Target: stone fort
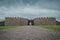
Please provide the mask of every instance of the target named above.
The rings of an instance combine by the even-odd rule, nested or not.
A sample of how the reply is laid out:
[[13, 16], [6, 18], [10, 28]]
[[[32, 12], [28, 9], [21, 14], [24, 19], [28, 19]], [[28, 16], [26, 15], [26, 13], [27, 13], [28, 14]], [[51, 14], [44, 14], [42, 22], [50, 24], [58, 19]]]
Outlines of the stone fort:
[[27, 19], [27, 18], [15, 17], [6, 17], [5, 20], [5, 24], [3, 25], [7, 26], [11, 26], [20, 25], [30, 25], [31, 22], [31, 25], [56, 25], [56, 18], [52, 17], [45, 17], [35, 18], [32, 20]]

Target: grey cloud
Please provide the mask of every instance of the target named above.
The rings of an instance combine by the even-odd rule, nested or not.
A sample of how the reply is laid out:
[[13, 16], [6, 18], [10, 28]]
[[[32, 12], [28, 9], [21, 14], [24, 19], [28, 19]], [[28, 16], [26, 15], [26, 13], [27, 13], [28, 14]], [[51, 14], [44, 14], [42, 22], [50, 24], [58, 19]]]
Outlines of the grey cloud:
[[[57, 18], [59, 21], [60, 17], [59, 19], [60, 15], [60, 11], [59, 13], [60, 9], [60, 0], [0, 0], [0, 16], [1, 18], [0, 19], [2, 19], [7, 16], [18, 16], [16, 17], [20, 16], [30, 18], [38, 17], [42, 17], [47, 16], [45, 17], [50, 16], [52, 17], [53, 16]], [[45, 8], [45, 12], [44, 10]], [[35, 12], [34, 13], [34, 11], [35, 11]], [[36, 13], [36, 14], [35, 15], [35, 13]]]
[[60, 0], [1, 0], [3, 1], [0, 0], [0, 6], [8, 6], [6, 7], [15, 6], [13, 7], [18, 6], [29, 6], [27, 5], [31, 6], [34, 6], [46, 8], [52, 9], [56, 9], [60, 10]]

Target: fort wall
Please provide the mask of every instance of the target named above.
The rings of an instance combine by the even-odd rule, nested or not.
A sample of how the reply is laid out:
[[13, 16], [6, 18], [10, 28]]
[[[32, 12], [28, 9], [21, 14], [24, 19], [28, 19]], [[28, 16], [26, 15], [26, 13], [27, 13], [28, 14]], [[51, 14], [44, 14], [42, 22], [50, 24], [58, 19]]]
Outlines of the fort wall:
[[25, 18], [21, 18], [17, 17], [19, 18], [13, 17], [6, 17], [5, 20], [5, 25], [7, 26], [11, 25], [9, 26], [16, 25], [27, 25], [28, 21], [29, 20]]
[[47, 17], [41, 18], [43, 17], [39, 18], [35, 18], [34, 21], [34, 25], [56, 25], [56, 18], [51, 17]]
[[[18, 18], [14, 17], [6, 17], [5, 20], [5, 24], [6, 26], [10, 26], [14, 25], [12, 26], [19, 25], [28, 25], [29, 21], [28, 23], [28, 19], [24, 18], [16, 17]], [[30, 22], [35, 24], [33, 25], [56, 25], [56, 18], [52, 17], [43, 17], [45, 18], [40, 17], [42, 18], [37, 18], [33, 19], [33, 23], [32, 21]]]

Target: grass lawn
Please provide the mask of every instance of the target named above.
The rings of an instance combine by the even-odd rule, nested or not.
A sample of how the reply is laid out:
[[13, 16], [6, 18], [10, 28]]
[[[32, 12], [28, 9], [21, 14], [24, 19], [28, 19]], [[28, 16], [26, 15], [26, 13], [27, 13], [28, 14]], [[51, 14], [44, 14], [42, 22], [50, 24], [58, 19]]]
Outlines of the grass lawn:
[[40, 27], [52, 30], [55, 30], [60, 31], [60, 25], [40, 25]]
[[15, 28], [19, 26], [0, 26], [0, 29], [4, 29], [13, 28]]

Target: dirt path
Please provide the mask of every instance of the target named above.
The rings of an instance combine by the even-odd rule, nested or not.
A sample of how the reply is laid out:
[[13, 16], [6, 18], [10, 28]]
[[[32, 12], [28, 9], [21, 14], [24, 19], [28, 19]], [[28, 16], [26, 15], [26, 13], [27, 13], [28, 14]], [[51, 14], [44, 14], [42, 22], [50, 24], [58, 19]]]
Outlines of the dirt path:
[[24, 26], [22, 27], [14, 28], [2, 30], [0, 30], [0, 40], [60, 40], [60, 32], [58, 32], [47, 30], [34, 26]]

